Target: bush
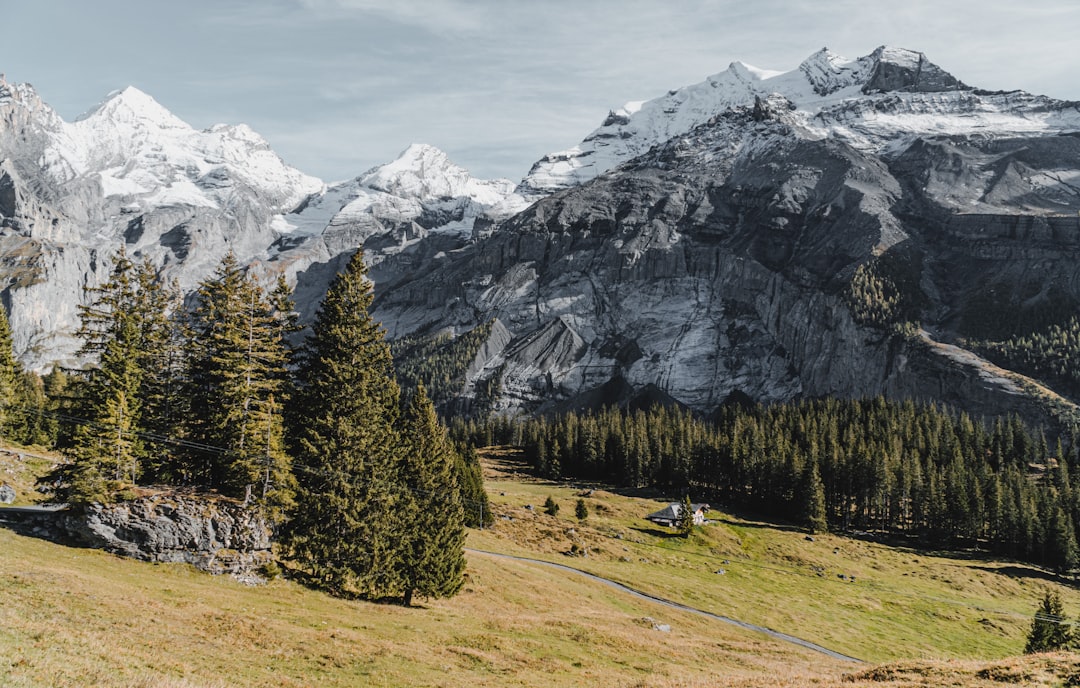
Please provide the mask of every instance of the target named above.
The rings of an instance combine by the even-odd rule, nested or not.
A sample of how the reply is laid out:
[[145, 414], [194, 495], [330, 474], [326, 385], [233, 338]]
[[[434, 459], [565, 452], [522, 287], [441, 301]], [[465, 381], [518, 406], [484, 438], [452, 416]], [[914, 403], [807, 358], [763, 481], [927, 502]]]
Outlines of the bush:
[[585, 520], [588, 516], [588, 509], [585, 503], [584, 499], [578, 499], [575, 508], [575, 515], [578, 520]]

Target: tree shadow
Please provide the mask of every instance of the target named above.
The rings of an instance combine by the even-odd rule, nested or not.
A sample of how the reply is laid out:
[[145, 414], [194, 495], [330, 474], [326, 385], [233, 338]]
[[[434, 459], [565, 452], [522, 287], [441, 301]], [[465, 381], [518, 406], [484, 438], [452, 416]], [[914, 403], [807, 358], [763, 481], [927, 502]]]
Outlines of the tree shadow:
[[1020, 565], [1004, 565], [1002, 566], [973, 566], [974, 569], [1000, 574], [1011, 578], [1033, 580], [1056, 583], [1076, 587], [1077, 583], [1075, 579], [1066, 577], [1046, 570]]
[[675, 531], [666, 531], [656, 528], [640, 526], [630, 526], [630, 529], [640, 533], [662, 539], [669, 539], [682, 537], [682, 535]]
[[804, 534], [808, 532], [805, 528], [789, 524], [751, 520], [736, 520], [726, 517], [719, 518], [710, 518], [709, 521], [737, 528], [763, 529], [774, 530]]
[[44, 510], [34, 507], [2, 507], [0, 511], [0, 527], [22, 536], [34, 538], [65, 546], [83, 549], [96, 549], [93, 545], [83, 541], [73, 535], [59, 522], [70, 512], [66, 509], [58, 510]]

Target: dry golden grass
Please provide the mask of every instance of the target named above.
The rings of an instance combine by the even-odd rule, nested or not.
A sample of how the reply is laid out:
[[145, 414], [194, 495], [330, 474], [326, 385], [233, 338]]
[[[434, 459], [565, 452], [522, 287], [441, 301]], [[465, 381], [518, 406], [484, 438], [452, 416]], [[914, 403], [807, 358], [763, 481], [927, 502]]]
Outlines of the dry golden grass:
[[[592, 571], [690, 604], [796, 634], [886, 664], [853, 665], [692, 614], [640, 600], [582, 577], [534, 564], [469, 555], [467, 585], [460, 595], [412, 609], [333, 598], [281, 579], [256, 589], [177, 565], [156, 566], [28, 538], [0, 529], [0, 687], [93, 686], [152, 688], [217, 688], [223, 686], [734, 686], [742, 688], [912, 686], [1080, 685], [1080, 660], [1069, 654], [1017, 658], [1037, 597], [1048, 587], [1060, 590], [1070, 611], [1080, 608], [1080, 593], [1036, 576], [1037, 570], [1015, 564], [932, 555], [829, 535], [807, 542], [802, 533], [726, 516], [685, 542], [653, 528], [640, 517], [662, 502], [591, 487], [589, 519], [579, 523], [572, 511], [582, 487], [537, 480], [523, 473], [513, 454], [493, 451], [487, 463], [496, 527], [469, 533], [471, 547], [546, 559]], [[548, 493], [563, 505], [557, 519], [539, 513]], [[575, 543], [589, 551], [588, 558], [563, 555]], [[857, 575], [857, 583], [839, 582], [837, 569]], [[724, 557], [730, 559], [723, 577], [713, 573]], [[826, 567], [829, 577], [817, 577], [813, 567]]]
[[[671, 685], [715, 685], [779, 674], [798, 682], [840, 676], [844, 666], [809, 652], [747, 634], [683, 612], [660, 608], [576, 576], [556, 575], [536, 565], [470, 556], [466, 589], [456, 597], [412, 609], [336, 599], [279, 579], [264, 587], [248, 588], [228, 578], [207, 576], [184, 566], [153, 565], [121, 559], [98, 551], [73, 549], [0, 531], [0, 686], [177, 686], [471, 686], [634, 685], [666, 681]], [[654, 631], [654, 623], [670, 624], [671, 632]]]

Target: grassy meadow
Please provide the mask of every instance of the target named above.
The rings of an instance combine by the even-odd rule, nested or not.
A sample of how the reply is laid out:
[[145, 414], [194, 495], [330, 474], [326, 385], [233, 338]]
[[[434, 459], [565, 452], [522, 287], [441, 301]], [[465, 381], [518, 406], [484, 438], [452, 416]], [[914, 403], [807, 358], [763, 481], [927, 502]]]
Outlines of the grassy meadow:
[[[534, 564], [469, 554], [465, 590], [450, 600], [428, 601], [413, 609], [333, 598], [280, 578], [252, 588], [228, 577], [212, 577], [183, 565], [148, 565], [92, 550], [70, 548], [0, 530], [0, 686], [131, 686], [188, 688], [198, 686], [817, 686], [1080, 685], [1080, 661], [1069, 653], [1017, 659], [1039, 597], [1050, 587], [1060, 592], [1070, 613], [1080, 612], [1080, 591], [1056, 582], [1037, 569], [1013, 563], [892, 548], [866, 540], [817, 535], [811, 543], [802, 532], [712, 512], [714, 520], [685, 541], [641, 519], [664, 503], [653, 496], [629, 495], [589, 486], [550, 483], [527, 475], [512, 452], [491, 450], [485, 455], [495, 526], [470, 533], [468, 547], [553, 561], [590, 571], [683, 603], [806, 638], [870, 662], [854, 665], [716, 621], [639, 599], [577, 575]], [[589, 489], [587, 519], [574, 518], [574, 504]], [[557, 518], [541, 513], [548, 494], [561, 505]], [[567, 556], [575, 543], [587, 556]]]

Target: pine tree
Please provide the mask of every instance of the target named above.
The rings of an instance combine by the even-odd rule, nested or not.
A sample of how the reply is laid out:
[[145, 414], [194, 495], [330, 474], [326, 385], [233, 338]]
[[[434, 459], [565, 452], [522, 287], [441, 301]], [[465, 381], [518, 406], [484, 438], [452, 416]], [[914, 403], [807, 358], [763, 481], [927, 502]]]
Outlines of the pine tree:
[[228, 254], [214, 274], [199, 287], [199, 301], [193, 315], [194, 354], [189, 363], [190, 398], [189, 433], [193, 441], [220, 448], [220, 453], [194, 456], [189, 468], [196, 481], [237, 497], [255, 497], [267, 507], [272, 518], [292, 504], [294, 489], [289, 460], [283, 449], [283, 407], [277, 400], [282, 398], [286, 375], [286, 356], [278, 314], [260, 286], [241, 269], [234, 255]]
[[472, 444], [466, 444], [455, 452], [456, 462], [456, 473], [458, 477], [462, 497], [462, 503], [465, 513], [465, 525], [469, 527], [481, 528], [494, 522], [494, 518], [483, 483], [482, 470], [476, 451]]
[[394, 512], [405, 519], [399, 525], [402, 542], [402, 553], [398, 560], [398, 577], [403, 588], [403, 605], [410, 606], [414, 595], [426, 598], [450, 597], [458, 592], [463, 584], [465, 531], [461, 496], [454, 470], [455, 460], [453, 449], [422, 383], [418, 382], [417, 387], [402, 417], [401, 430], [404, 451], [400, 476], [405, 482], [405, 493], [401, 499], [403, 505]]
[[558, 513], [560, 508], [557, 502], [549, 495], [546, 499], [544, 505], [544, 512], [548, 515], [555, 517]]
[[299, 489], [296, 507], [285, 538], [292, 558], [320, 586], [339, 595], [385, 596], [403, 591], [395, 576], [401, 541], [393, 515], [402, 499], [396, 481], [400, 467], [400, 443], [395, 429], [400, 391], [394, 379], [391, 355], [381, 327], [368, 314], [374, 296], [361, 253], [357, 252], [331, 285], [313, 323], [311, 333], [298, 352], [297, 383], [290, 426]]
[[19, 374], [14, 402], [18, 405], [5, 427], [10, 427], [11, 437], [22, 444], [51, 446], [55, 444], [55, 427], [48, 415], [48, 403], [43, 379], [34, 372], [24, 370]]
[[588, 516], [588, 509], [584, 499], [578, 498], [575, 508], [575, 515], [578, 520], [585, 520]]
[[89, 422], [77, 427], [73, 434], [73, 463], [58, 470], [65, 484], [56, 496], [77, 505], [111, 500], [114, 492], [125, 483], [134, 483], [141, 471], [140, 460], [143, 446], [138, 438], [143, 374], [141, 314], [136, 305], [138, 287], [135, 268], [122, 248], [116, 259], [109, 279], [100, 286], [89, 290], [93, 300], [90, 305], [81, 307], [82, 322], [79, 333], [84, 343], [80, 353], [99, 356], [97, 366], [86, 371], [81, 385], [79, 414]]
[[15, 420], [14, 416], [17, 412], [17, 407], [19, 403], [19, 380], [22, 370], [15, 358], [13, 351], [12, 335], [6, 309], [0, 306], [0, 436], [10, 437]]
[[683, 537], [687, 537], [692, 533], [694, 526], [694, 516], [689, 495], [685, 495], [681, 503], [676, 524], [676, 529], [679, 535]]
[[1066, 515], [1061, 506], [1054, 506], [1047, 527], [1046, 558], [1046, 564], [1060, 573], [1064, 573], [1075, 567], [1078, 559], [1078, 548], [1074, 531], [1071, 521]]
[[[188, 406], [184, 386], [186, 333], [183, 321], [183, 300], [178, 285], [174, 283], [167, 288], [163, 286], [149, 263], [145, 262], [138, 267], [136, 277], [139, 286], [135, 306], [138, 312], [141, 335], [140, 355], [142, 360], [143, 378], [140, 395], [142, 411], [140, 422], [142, 432], [157, 438], [174, 438], [183, 436], [183, 419], [187, 417]], [[144, 460], [144, 470], [148, 479], [165, 484], [177, 484], [188, 482], [183, 463], [173, 447], [160, 442], [152, 446]]]
[[1049, 652], [1066, 648], [1072, 640], [1072, 633], [1071, 626], [1065, 616], [1062, 602], [1057, 593], [1047, 592], [1044, 596], [1041, 604], [1034, 617], [1033, 623], [1028, 635], [1025, 650], [1026, 654]]
[[802, 486], [803, 508], [802, 512], [804, 523], [811, 533], [827, 532], [827, 517], [825, 501], [824, 487], [820, 474], [816, 458], [811, 458], [807, 462], [803, 472]]

